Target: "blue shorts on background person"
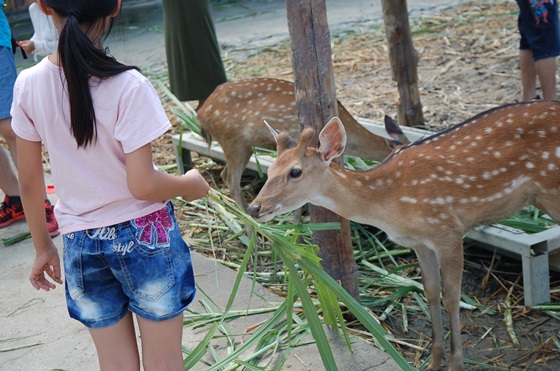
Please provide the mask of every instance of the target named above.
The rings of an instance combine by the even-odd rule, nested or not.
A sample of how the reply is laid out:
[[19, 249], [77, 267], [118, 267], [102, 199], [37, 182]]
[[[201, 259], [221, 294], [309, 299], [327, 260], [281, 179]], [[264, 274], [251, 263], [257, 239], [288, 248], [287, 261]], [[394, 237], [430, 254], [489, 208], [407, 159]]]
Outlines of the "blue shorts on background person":
[[521, 38], [519, 46], [519, 60], [520, 66], [524, 101], [540, 98], [536, 91], [537, 78], [541, 85], [543, 98], [547, 100], [557, 100], [556, 85], [556, 57], [560, 55], [560, 32], [558, 14], [558, 5], [556, 0], [516, 0], [519, 7], [518, 28]]
[[0, 66], [3, 66], [0, 69], [0, 119], [11, 118], [10, 112], [13, 96], [13, 87], [17, 76], [17, 72], [14, 59], [12, 52], [12, 49], [5, 46], [0, 46]]

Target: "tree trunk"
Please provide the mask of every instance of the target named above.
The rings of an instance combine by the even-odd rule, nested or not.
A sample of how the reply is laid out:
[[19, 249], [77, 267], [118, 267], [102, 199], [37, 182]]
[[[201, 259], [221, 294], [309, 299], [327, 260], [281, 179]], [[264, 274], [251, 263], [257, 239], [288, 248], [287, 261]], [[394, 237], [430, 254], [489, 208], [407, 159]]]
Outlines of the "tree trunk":
[[[317, 144], [317, 135], [331, 117], [338, 116], [330, 42], [330, 35], [328, 27], [325, 0], [286, 0], [288, 24], [292, 46], [292, 60], [299, 122], [302, 129], [308, 125], [315, 129], [316, 135], [311, 144]], [[310, 205], [312, 222], [341, 222], [341, 230], [317, 231], [313, 233], [313, 240], [320, 248], [320, 255], [323, 268], [336, 280], [355, 298], [359, 300], [357, 269], [352, 249], [349, 221], [326, 209]]]
[[399, 124], [407, 126], [424, 125], [424, 121], [418, 87], [418, 76], [417, 71], [418, 55], [413, 45], [408, 17], [407, 0], [382, 0], [382, 7], [383, 11], [385, 28], [389, 51], [389, 56], [392, 72], [393, 80], [397, 82], [399, 94], [398, 115], [398, 120]]

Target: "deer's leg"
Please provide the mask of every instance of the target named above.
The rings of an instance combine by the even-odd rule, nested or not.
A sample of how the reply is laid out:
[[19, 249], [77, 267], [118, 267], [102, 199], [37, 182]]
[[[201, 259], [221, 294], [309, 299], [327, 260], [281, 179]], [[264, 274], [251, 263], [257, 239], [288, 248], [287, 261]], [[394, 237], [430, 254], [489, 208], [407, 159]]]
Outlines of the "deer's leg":
[[431, 318], [432, 330], [432, 349], [431, 360], [427, 370], [439, 370], [444, 356], [445, 348], [443, 333], [443, 323], [441, 310], [440, 297], [441, 288], [439, 263], [435, 252], [430, 248], [423, 246], [414, 247], [420, 264], [425, 294], [428, 301]]
[[560, 196], [557, 194], [552, 194], [547, 197], [542, 196], [534, 202], [535, 207], [542, 211], [548, 215], [558, 224], [560, 224]]
[[439, 259], [441, 268], [442, 284], [442, 291], [443, 303], [449, 315], [450, 327], [450, 331], [451, 355], [448, 369], [454, 371], [459, 370], [463, 370], [463, 352], [459, 313], [459, 307], [461, 291], [461, 285], [463, 269], [463, 240], [461, 238], [453, 243], [446, 245], [444, 250], [440, 250]]
[[238, 205], [244, 209], [246, 209], [246, 203], [242, 195], [241, 188], [241, 180], [243, 172], [248, 163], [252, 153], [250, 149], [238, 147], [233, 151], [227, 147], [222, 147], [226, 158], [227, 162], [221, 174], [223, 180], [229, 189], [231, 198], [235, 200]]

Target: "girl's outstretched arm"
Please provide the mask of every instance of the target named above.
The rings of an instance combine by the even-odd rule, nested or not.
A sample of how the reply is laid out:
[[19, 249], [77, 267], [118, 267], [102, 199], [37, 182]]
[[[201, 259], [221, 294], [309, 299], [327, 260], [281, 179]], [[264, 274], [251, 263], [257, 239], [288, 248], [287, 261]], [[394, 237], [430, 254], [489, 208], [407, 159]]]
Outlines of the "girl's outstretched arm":
[[46, 223], [45, 206], [45, 189], [42, 156], [42, 147], [41, 142], [33, 142], [17, 137], [17, 144], [18, 152], [17, 157], [20, 194], [28, 225], [31, 233], [36, 254], [29, 280], [37, 290], [41, 289], [48, 291], [57, 287], [45, 277], [45, 272], [55, 283], [62, 284], [60, 259], [57, 248], [49, 235]]
[[205, 196], [210, 187], [206, 181], [196, 169], [191, 170], [181, 176], [176, 176], [154, 169], [153, 165], [151, 143], [144, 146], [126, 155], [127, 181], [129, 190], [135, 198], [143, 200], [156, 201], [163, 201], [180, 196], [187, 201], [191, 201]]

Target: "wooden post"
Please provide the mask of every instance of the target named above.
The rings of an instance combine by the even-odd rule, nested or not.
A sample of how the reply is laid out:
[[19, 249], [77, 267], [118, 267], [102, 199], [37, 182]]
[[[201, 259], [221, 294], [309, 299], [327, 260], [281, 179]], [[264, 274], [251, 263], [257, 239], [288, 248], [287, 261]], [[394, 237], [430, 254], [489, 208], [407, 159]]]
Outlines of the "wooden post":
[[418, 76], [417, 71], [418, 55], [413, 45], [410, 29], [407, 6], [407, 0], [382, 0], [382, 7], [383, 11], [385, 28], [389, 51], [389, 58], [392, 70], [393, 81], [397, 81], [400, 100], [398, 106], [398, 123], [407, 126], [424, 125], [424, 121], [418, 87]]
[[[311, 126], [315, 129], [316, 135], [311, 144], [317, 145], [317, 135], [330, 118], [338, 115], [330, 42], [330, 35], [328, 27], [325, 0], [286, 0], [288, 23], [292, 48], [292, 60], [299, 122], [301, 127]], [[359, 300], [357, 269], [352, 248], [349, 221], [326, 209], [310, 205], [311, 218], [312, 222], [341, 222], [341, 230], [313, 232], [313, 241], [320, 247], [320, 255], [323, 268], [336, 280], [340, 281], [343, 287], [355, 298]]]

